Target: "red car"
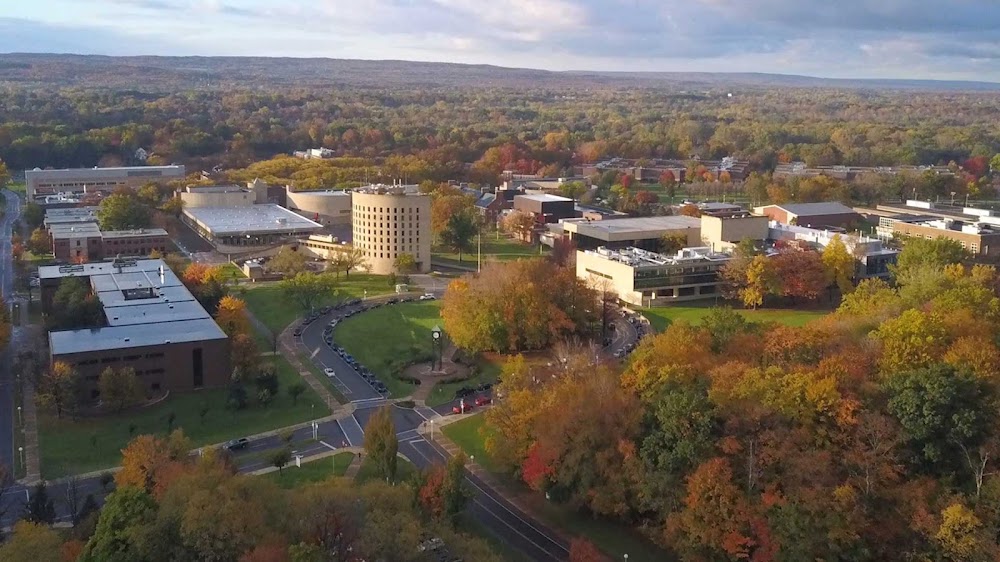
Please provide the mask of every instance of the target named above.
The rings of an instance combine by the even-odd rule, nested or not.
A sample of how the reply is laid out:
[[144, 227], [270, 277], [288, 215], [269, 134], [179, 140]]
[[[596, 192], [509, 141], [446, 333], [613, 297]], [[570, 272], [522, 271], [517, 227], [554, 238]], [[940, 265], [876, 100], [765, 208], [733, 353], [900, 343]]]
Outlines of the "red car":
[[475, 399], [475, 406], [484, 406], [489, 404], [492, 402], [492, 398], [488, 396], [480, 396]]
[[[469, 403], [465, 403], [463, 404], [457, 405], [453, 407], [453, 414], [459, 414], [466, 413], [473, 409], [473, 404]], [[464, 407], [464, 412], [463, 409], [463, 405]]]

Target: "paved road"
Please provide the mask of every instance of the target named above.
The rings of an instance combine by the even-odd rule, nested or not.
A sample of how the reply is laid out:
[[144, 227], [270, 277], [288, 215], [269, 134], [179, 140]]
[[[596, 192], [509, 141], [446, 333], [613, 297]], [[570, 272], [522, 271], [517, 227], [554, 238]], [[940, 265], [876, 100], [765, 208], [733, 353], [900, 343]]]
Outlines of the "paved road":
[[[0, 464], [12, 468], [14, 461], [13, 438], [14, 425], [13, 376], [11, 370], [12, 350], [0, 350]], [[13, 293], [14, 271], [12, 257], [12, 224], [20, 217], [20, 198], [11, 191], [3, 190], [2, 194], [6, 199], [6, 211], [0, 225], [0, 293], [10, 306]]]

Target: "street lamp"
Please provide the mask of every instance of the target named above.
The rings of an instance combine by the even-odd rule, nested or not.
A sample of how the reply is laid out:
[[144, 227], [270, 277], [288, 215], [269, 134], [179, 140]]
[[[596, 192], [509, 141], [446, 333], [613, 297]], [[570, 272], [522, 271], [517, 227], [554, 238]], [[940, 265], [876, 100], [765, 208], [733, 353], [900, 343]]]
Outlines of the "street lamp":
[[430, 425], [430, 436], [432, 442], [434, 438], [434, 420], [432, 419], [428, 420]]
[[367, 300], [367, 289], [365, 289], [364, 292], [363, 296], [363, 300]]
[[18, 405], [17, 409], [18, 413], [18, 420], [19, 424], [23, 426], [22, 407]]
[[26, 471], [25, 463], [24, 458], [24, 450], [23, 446], [19, 446], [18, 448], [20, 459], [21, 464], [21, 468]]

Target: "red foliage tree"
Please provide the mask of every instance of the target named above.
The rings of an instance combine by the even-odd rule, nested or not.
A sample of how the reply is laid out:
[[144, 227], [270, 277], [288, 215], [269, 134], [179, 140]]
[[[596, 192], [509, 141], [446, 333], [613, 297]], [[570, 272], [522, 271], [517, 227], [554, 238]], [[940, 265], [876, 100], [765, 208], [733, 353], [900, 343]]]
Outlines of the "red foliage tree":
[[664, 186], [672, 184], [676, 182], [676, 177], [672, 170], [665, 170], [659, 177], [659, 183]]
[[634, 199], [637, 204], [644, 205], [650, 205], [655, 204], [659, 202], [658, 196], [654, 193], [649, 191], [644, 190], [636, 193]]
[[569, 557], [569, 562], [605, 562], [607, 558], [593, 543], [586, 539], [581, 537], [576, 537], [570, 542]]
[[532, 489], [541, 490], [546, 481], [556, 473], [552, 464], [555, 459], [536, 442], [529, 448], [527, 456], [522, 464], [521, 471], [522, 478]]
[[976, 156], [968, 159], [962, 164], [962, 168], [977, 179], [983, 177], [989, 169], [989, 160], [983, 156]]
[[817, 252], [810, 250], [787, 249], [772, 258], [776, 277], [779, 281], [781, 295], [792, 298], [802, 298], [814, 300], [823, 292], [827, 285], [822, 255]]
[[620, 177], [620, 182], [622, 186], [625, 190], [629, 190], [634, 180], [632, 176], [628, 174], [622, 174], [621, 179]]

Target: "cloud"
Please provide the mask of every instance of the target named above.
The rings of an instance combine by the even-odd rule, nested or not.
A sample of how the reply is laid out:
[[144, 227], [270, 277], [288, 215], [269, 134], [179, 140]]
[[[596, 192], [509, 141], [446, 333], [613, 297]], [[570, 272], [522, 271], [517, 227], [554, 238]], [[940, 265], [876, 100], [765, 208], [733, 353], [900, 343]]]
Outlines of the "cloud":
[[[75, 50], [111, 49], [105, 40], [86, 39], [86, 32], [72, 33], [70, 28], [105, 29], [114, 35], [134, 38], [138, 33], [167, 49], [163, 54], [179, 53], [388, 58], [474, 62], [555, 69], [636, 70], [694, 70], [790, 72], [829, 76], [960, 77], [1000, 80], [1000, 70], [988, 64], [1000, 58], [1000, 3], [992, 0], [782, 0], [280, 0], [92, 0], [76, 21], [57, 22], [68, 34], [56, 39], [51, 32], [33, 41], [43, 45], [46, 38]], [[51, 11], [38, 10], [33, 16], [38, 26], [55, 25]], [[116, 53], [136, 47], [124, 45]]]

